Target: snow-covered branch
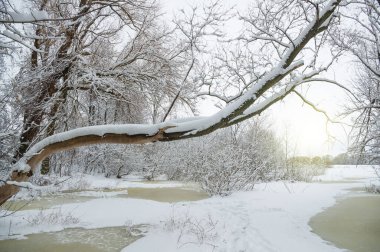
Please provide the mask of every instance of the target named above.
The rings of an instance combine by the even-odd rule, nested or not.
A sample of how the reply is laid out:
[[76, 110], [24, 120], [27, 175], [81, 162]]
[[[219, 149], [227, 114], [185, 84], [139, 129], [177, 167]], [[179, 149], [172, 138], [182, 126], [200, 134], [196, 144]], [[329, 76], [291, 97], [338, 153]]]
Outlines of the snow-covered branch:
[[[277, 83], [291, 72], [304, 64], [301, 61], [293, 63], [293, 61], [308, 41], [319, 33], [319, 28], [333, 13], [340, 0], [333, 0], [328, 3], [324, 9], [320, 10], [320, 16], [316, 17], [311, 23], [307, 25], [294, 42], [295, 47], [288, 48], [282, 60], [255, 85], [234, 102], [230, 103], [223, 109], [212, 116], [206, 118], [188, 121], [181, 123], [170, 123], [170, 121], [163, 124], [145, 125], [119, 125], [97, 126], [82, 128], [55, 135], [47, 138], [34, 146], [24, 157], [19, 163], [29, 163], [42, 153], [46, 155], [51, 145], [65, 145], [64, 143], [73, 142], [73, 145], [77, 146], [80, 144], [71, 140], [75, 139], [88, 137], [97, 139], [90, 140], [90, 142], [102, 141], [107, 143], [107, 135], [111, 138], [110, 142], [124, 142], [116, 138], [124, 136], [132, 142], [138, 143], [153, 141], [166, 141], [206, 134], [219, 128], [224, 127], [230, 122], [245, 112], [264, 92]], [[282, 94], [286, 94], [293, 88], [291, 87], [275, 95], [272, 100], [276, 100]], [[16, 164], [15, 171], [21, 171], [20, 166]], [[295, 86], [301, 82], [297, 80], [293, 85]], [[71, 147], [66, 145], [65, 150]], [[131, 140], [135, 137], [139, 140]], [[39, 163], [33, 162], [33, 166]], [[267, 103], [270, 103], [270, 98]]]
[[9, 18], [6, 20], [0, 20], [0, 23], [13, 23], [11, 24], [18, 23], [30, 23], [51, 21], [53, 19], [50, 19], [48, 13], [45, 11], [33, 10], [29, 13], [11, 12], [8, 12]]
[[[195, 117], [183, 120], [152, 124], [131, 124], [91, 126], [79, 128], [56, 134], [48, 129], [47, 137], [30, 147], [13, 167], [10, 179], [20, 182], [25, 181], [45, 158], [52, 154], [82, 146], [105, 143], [130, 144], [140, 144], [159, 141], [171, 141], [201, 136], [229, 126], [259, 113], [287, 95], [297, 86], [321, 71], [311, 72], [296, 78], [298, 69], [307, 68], [301, 59], [304, 50], [311, 40], [315, 39], [326, 27], [326, 21], [330, 20], [341, 0], [331, 0], [309, 9], [310, 13], [304, 16], [290, 16], [290, 22], [286, 21], [289, 14], [278, 5], [274, 14], [270, 8], [262, 7], [262, 11], [266, 11], [268, 16], [263, 15], [261, 21], [267, 18], [274, 20], [281, 16], [266, 36], [272, 36], [285, 42], [275, 44], [273, 53], [279, 57], [269, 62], [263, 56], [263, 64], [257, 64], [257, 70], [242, 74], [231, 66], [227, 66], [244, 85], [234, 98], [223, 109], [211, 116], [202, 118]], [[207, 25], [215, 26], [222, 17], [216, 16], [209, 10], [203, 23], [196, 22], [195, 15], [190, 15], [188, 21], [178, 28], [185, 36], [185, 45], [179, 54], [169, 49], [173, 44], [172, 37], [160, 40], [161, 36], [154, 36], [150, 34], [162, 34], [153, 21], [140, 37], [126, 47], [119, 57], [116, 56], [116, 52], [104, 47], [104, 43], [111, 43], [113, 39], [108, 39], [109, 31], [98, 31], [100, 23], [95, 22], [93, 33], [101, 32], [102, 37], [88, 35], [88, 41], [78, 45], [74, 35], [82, 32], [87, 35], [85, 19], [78, 19], [75, 24], [70, 24], [65, 31], [66, 40], [58, 44], [54, 50], [56, 58], [50, 61], [50, 57], [41, 60], [37, 55], [32, 55], [32, 63], [36, 65], [50, 63], [42, 68], [47, 73], [42, 80], [36, 79], [43, 92], [35, 96], [41, 98], [27, 123], [26, 132], [33, 135], [32, 142], [38, 134], [38, 127], [34, 127], [31, 131], [28, 127], [39, 125], [47, 118], [53, 118], [49, 125], [54, 125], [61, 103], [70, 97], [66, 85], [71, 82], [77, 83], [76, 74], [89, 65], [93, 64], [95, 71], [88, 71], [90, 83], [95, 86], [96, 82], [103, 83], [108, 80], [123, 80], [126, 85], [146, 84], [151, 83], [151, 91], [149, 95], [152, 100], [155, 114], [162, 105], [160, 101], [166, 92], [155, 93], [163, 86], [174, 90], [169, 84], [183, 79], [175, 75], [176, 71], [186, 73], [195, 51], [202, 52], [201, 44], [197, 45], [197, 40], [206, 35], [219, 35], [218, 31], [205, 29]], [[94, 72], [102, 72], [109, 65], [126, 67], [120, 70], [124, 75], [98, 77]], [[19, 189], [9, 184], [0, 188], [0, 205]], [[150, 13], [135, 11], [135, 19], [143, 24]], [[163, 57], [168, 50], [177, 61], [178, 67], [170, 65], [167, 57]], [[35, 47], [50, 50], [51, 45], [42, 41], [35, 41]], [[59, 70], [49, 74], [49, 65], [59, 66]], [[122, 65], [110, 64], [115, 57], [121, 59]], [[289, 6], [302, 7], [298, 1], [289, 1]], [[93, 114], [93, 107], [90, 105], [88, 112], [89, 120]], [[91, 6], [85, 5], [81, 10], [91, 11]], [[123, 26], [110, 28], [115, 32], [121, 30]], [[51, 101], [49, 110], [43, 102], [47, 100]], [[247, 51], [248, 58], [254, 58], [255, 54]], [[265, 46], [268, 40], [263, 38], [260, 42]], [[133, 63], [125, 65], [129, 56]], [[254, 27], [259, 27], [253, 20], [249, 19]], [[88, 98], [91, 102], [93, 93], [90, 93]], [[193, 78], [187, 78], [190, 85]], [[75, 104], [81, 104], [78, 97]], [[91, 49], [93, 54], [85, 53]], [[104, 20], [102, 15], [98, 21]], [[249, 81], [244, 80], [250, 75]], [[180, 66], [181, 63], [188, 67]], [[92, 1], [93, 5], [98, 1]], [[256, 80], [254, 76], [259, 76]]]
[[42, 53], [45, 51], [38, 49], [32, 45], [30, 45], [26, 42], [23, 39], [23, 38], [16, 34], [10, 32], [6, 30], [0, 33], [0, 35], [1, 35], [10, 39], [32, 50], [33, 51]]

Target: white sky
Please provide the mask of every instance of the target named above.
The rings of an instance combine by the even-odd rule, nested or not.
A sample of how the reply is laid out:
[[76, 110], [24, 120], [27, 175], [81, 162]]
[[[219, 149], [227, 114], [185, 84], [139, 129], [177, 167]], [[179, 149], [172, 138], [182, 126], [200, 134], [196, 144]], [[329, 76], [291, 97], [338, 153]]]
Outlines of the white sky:
[[[286, 131], [295, 155], [336, 155], [340, 153], [345, 152], [349, 143], [347, 135], [350, 128], [341, 124], [327, 123], [326, 117], [322, 114], [315, 111], [309, 106], [305, 104], [295, 95], [291, 95], [275, 105], [265, 114], [269, 116], [271, 122], [273, 122], [273, 128], [281, 139], [285, 139]], [[324, 83], [316, 83], [309, 86], [304, 86], [300, 89], [302, 93], [307, 94], [307, 98], [320, 108], [328, 113], [331, 118], [335, 118], [338, 113], [343, 111], [343, 106], [347, 98], [345, 91], [333, 85]], [[346, 86], [350, 85], [351, 74], [353, 71], [348, 63], [349, 59], [342, 59], [328, 71], [328, 77], [337, 81]], [[206, 2], [199, 0], [161, 0], [163, 10], [170, 17], [172, 13], [179, 9], [198, 3]], [[235, 5], [240, 12], [245, 13], [249, 4], [250, 0], [223, 0], [225, 6], [231, 6]], [[203, 115], [209, 115], [219, 110], [210, 102], [203, 102], [199, 108]], [[236, 31], [241, 29], [237, 23], [231, 23], [226, 29]], [[350, 120], [345, 119], [347, 123]]]

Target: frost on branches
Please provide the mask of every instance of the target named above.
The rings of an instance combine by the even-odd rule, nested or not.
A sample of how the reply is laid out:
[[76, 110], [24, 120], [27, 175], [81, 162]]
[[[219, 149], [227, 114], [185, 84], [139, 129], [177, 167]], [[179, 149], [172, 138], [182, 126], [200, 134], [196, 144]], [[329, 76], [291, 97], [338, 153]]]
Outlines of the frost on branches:
[[[354, 56], [357, 71], [356, 76], [353, 81], [353, 91], [354, 95], [350, 106], [346, 112], [355, 116], [354, 127], [352, 134], [354, 139], [354, 145], [351, 151], [356, 156], [361, 157], [360, 163], [372, 164], [379, 169], [380, 161], [380, 62], [380, 2], [376, 0], [360, 0], [356, 1], [348, 2], [343, 10], [342, 18], [345, 22], [331, 32], [335, 33], [334, 41], [337, 46], [345, 50]], [[380, 178], [380, 169], [377, 172]], [[348, 24], [354, 24], [354, 26], [348, 26]]]
[[[10, 54], [19, 46], [29, 50], [29, 55], [12, 84], [16, 106], [21, 118], [19, 146], [14, 155], [16, 163], [9, 180], [26, 180], [41, 162], [51, 154], [81, 146], [103, 143], [137, 144], [161, 141], [170, 141], [206, 135], [218, 129], [228, 127], [259, 114], [292, 92], [302, 83], [321, 80], [314, 78], [330, 65], [319, 62], [318, 53], [326, 38], [325, 34], [331, 24], [340, 0], [320, 1], [258, 1], [245, 16], [239, 17], [245, 28], [240, 35], [230, 38], [224, 37], [219, 28], [232, 15], [224, 10], [217, 1], [203, 7], [181, 12], [171, 24], [164, 23], [159, 17], [159, 9], [155, 1], [143, 0], [135, 1], [123, 0], [114, 2], [88, 0], [61, 2], [39, 0], [29, 3], [31, 11], [20, 18], [10, 3], [3, 4], [0, 21], [2, 50]], [[205, 118], [194, 117], [183, 120], [165, 120], [174, 107], [181, 105], [193, 111], [196, 100], [204, 96], [212, 96], [220, 99], [221, 110], [213, 115]], [[4, 185], [0, 189], [2, 203], [18, 190], [12, 185]], [[214, 51], [208, 49], [207, 42], [210, 36], [218, 38], [219, 44]], [[306, 54], [313, 57], [307, 63], [302, 59]], [[99, 125], [123, 123], [119, 125]], [[41, 16], [32, 14], [42, 12]]]

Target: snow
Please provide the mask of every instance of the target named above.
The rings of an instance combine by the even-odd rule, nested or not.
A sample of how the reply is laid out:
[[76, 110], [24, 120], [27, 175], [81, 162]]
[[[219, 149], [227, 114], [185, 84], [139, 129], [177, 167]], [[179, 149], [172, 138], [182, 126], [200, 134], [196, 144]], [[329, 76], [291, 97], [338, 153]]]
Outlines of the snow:
[[160, 129], [175, 126], [173, 123], [162, 123], [160, 124], [151, 125], [139, 124], [110, 125], [101, 125], [85, 127], [74, 129], [69, 131], [56, 134], [52, 136], [46, 138], [36, 144], [25, 154], [25, 158], [18, 161], [13, 168], [14, 171], [21, 171], [28, 172], [31, 168], [25, 164], [28, 158], [40, 152], [47, 146], [54, 143], [61, 142], [78, 137], [88, 135], [104, 136], [106, 134], [116, 134], [139, 135], [144, 135], [151, 136], [156, 134]]
[[266, 83], [277, 76], [287, 73], [290, 69], [294, 69], [304, 64], [303, 61], [298, 61], [288, 67], [284, 69], [281, 64], [274, 68], [261, 79], [258, 82], [258, 83], [248, 90], [240, 97], [234, 101], [226, 105], [226, 107], [222, 109], [218, 112], [211, 116], [196, 120], [191, 121], [176, 125], [176, 127], [172, 127], [165, 130], [165, 132], [169, 133], [182, 132], [189, 132], [185, 134], [195, 134], [200, 131], [204, 130], [222, 121], [222, 119], [226, 118], [232, 114], [245, 104], [248, 100], [255, 100], [257, 99], [256, 95], [259, 90], [263, 88]]
[[337, 165], [332, 169], [327, 169], [325, 173], [325, 174], [318, 176], [314, 177], [314, 181], [339, 181], [350, 180], [366, 178], [375, 180], [378, 179], [373, 166], [369, 165], [362, 165], [358, 167], [357, 166], [349, 165]]
[[[115, 134], [142, 135], [153, 136], [163, 129], [167, 133], [190, 132], [186, 134], [193, 134], [211, 127], [230, 115], [250, 99], [256, 99], [256, 93], [263, 87], [265, 83], [279, 75], [284, 74], [304, 64], [303, 61], [298, 61], [284, 69], [281, 64], [280, 64], [267, 74], [254, 86], [235, 101], [230, 103], [218, 112], [211, 116], [207, 117], [200, 117], [180, 119], [152, 125], [142, 124], [107, 125], [99, 125], [79, 128], [65, 132], [59, 133], [44, 139], [33, 146], [25, 156], [31, 156], [39, 152], [49, 145], [54, 143], [61, 142], [78, 137], [88, 135], [93, 135], [102, 136], [106, 134]], [[15, 167], [14, 170], [23, 171], [28, 171], [26, 170], [21, 170], [21, 167]]]
[[289, 92], [299, 85], [303, 83], [307, 80], [311, 78], [315, 75], [316, 75], [322, 71], [326, 70], [324, 69], [319, 69], [311, 72], [297, 77], [284, 88], [276, 93], [265, 99], [263, 102], [255, 104], [250, 107], [246, 110], [244, 111], [242, 115], [236, 117], [232, 122], [251, 115], [260, 111], [264, 109], [270, 105], [275, 101], [283, 97]]
[[310, 228], [307, 224], [311, 216], [334, 204], [335, 200], [330, 191], [336, 192], [335, 196], [344, 194], [342, 185], [331, 185], [323, 186], [303, 183], [287, 184], [292, 192], [288, 192], [282, 181], [259, 186], [255, 191], [236, 193], [226, 198], [214, 198], [175, 207], [175, 216], [191, 213], [190, 219], [196, 224], [206, 216], [212, 216], [219, 234], [215, 239], [211, 239], [202, 244], [197, 243], [197, 234], [189, 233], [178, 244], [178, 239], [181, 229], [173, 232], [154, 232], [137, 241], [123, 250], [124, 252], [143, 251], [151, 251], [165, 243], [165, 251], [287, 251], [340, 251], [340, 250], [323, 242], [319, 237], [310, 232]]
[[21, 44], [30, 49], [34, 51], [43, 53], [45, 51], [40, 50], [36, 48], [32, 45], [30, 45], [27, 43], [23, 41], [22, 37], [7, 30], [4, 30], [4, 31], [0, 33], [0, 35], [2, 35]]
[[[289, 251], [299, 252], [310, 251], [343, 251], [324, 241], [312, 232], [308, 224], [310, 218], [335, 203], [337, 198], [348, 196], [350, 188], [358, 187], [359, 181], [363, 186], [372, 179], [374, 174], [371, 166], [336, 166], [327, 170], [325, 175], [317, 177], [316, 181], [326, 181], [356, 178], [356, 181], [345, 183], [291, 183], [283, 181], [259, 184], [252, 191], [235, 193], [227, 197], [217, 197], [191, 202], [182, 202], [174, 204], [141, 199], [105, 197], [99, 194], [99, 198], [80, 203], [66, 204], [44, 210], [45, 215], [58, 209], [64, 213], [68, 213], [81, 220], [77, 224], [45, 224], [33, 226], [26, 221], [30, 216], [35, 216], [39, 214], [40, 210], [31, 210], [19, 211], [12, 216], [0, 218], [0, 239], [9, 239], [9, 224], [12, 219], [11, 234], [18, 234], [19, 238], [27, 234], [61, 230], [68, 227], [98, 228], [103, 227], [148, 224], [150, 228], [149, 232], [142, 238], [122, 250], [126, 252], [143, 251], [156, 251], [158, 247], [163, 251]], [[151, 187], [174, 186], [181, 185], [177, 183], [170, 183], [146, 184], [139, 182], [105, 179], [99, 176], [84, 176], [85, 181], [91, 181], [91, 187], [112, 187], [119, 188], [131, 186]]]
[[32, 22], [49, 19], [49, 16], [47, 12], [45, 11], [34, 10], [29, 13], [21, 13], [11, 12], [7, 13], [10, 15], [12, 21], [17, 22]]
[[[221, 109], [220, 111], [209, 117], [180, 120], [176, 122], [168, 122], [151, 125], [138, 124], [114, 125], [103, 125], [80, 128], [54, 135], [46, 138], [34, 145], [26, 154], [26, 159], [20, 161], [14, 166], [12, 170], [28, 172], [30, 167], [19, 163], [23, 162], [27, 163], [27, 159], [38, 153], [46, 147], [51, 144], [64, 141], [81, 136], [95, 135], [100, 136], [107, 134], [145, 135], [152, 136], [156, 134], [161, 130], [167, 133], [175, 133], [179, 132], [187, 135], [196, 133], [207, 129], [219, 123], [224, 119], [231, 116], [235, 118], [244, 112], [235, 113], [244, 106], [248, 106], [258, 99], [258, 94], [261, 93], [261, 95], [265, 92], [266, 86], [270, 80], [287, 75], [288, 73], [305, 64], [301, 61], [296, 61], [292, 63], [287, 62], [289, 58], [296, 53], [294, 49], [302, 43], [310, 32], [315, 26], [317, 19], [334, 9], [339, 0], [330, 0], [320, 12], [320, 16], [316, 16], [302, 31], [297, 38], [291, 43], [295, 46], [290, 46], [281, 61], [270, 71], [266, 74], [253, 86], [233, 102], [227, 104], [225, 108]], [[20, 43], [24, 42], [18, 36], [7, 31], [3, 31], [3, 35]], [[36, 19], [36, 17], [44, 17], [45, 13], [32, 13], [31, 16]], [[14, 14], [14, 19], [26, 19], [26, 15]], [[268, 103], [280, 95], [280, 93], [268, 100]], [[37, 49], [24, 43], [23, 44], [36, 51]]]
[[10, 185], [13, 185], [21, 187], [30, 189], [35, 190], [43, 190], [47, 188], [51, 187], [53, 186], [38, 186], [33, 184], [29, 182], [24, 182], [10, 181], [5, 182]]
[[13, 165], [12, 170], [15, 171], [22, 171], [26, 172], [30, 171], [31, 167], [26, 163], [26, 159], [27, 160], [25, 156], [21, 158], [17, 163]]

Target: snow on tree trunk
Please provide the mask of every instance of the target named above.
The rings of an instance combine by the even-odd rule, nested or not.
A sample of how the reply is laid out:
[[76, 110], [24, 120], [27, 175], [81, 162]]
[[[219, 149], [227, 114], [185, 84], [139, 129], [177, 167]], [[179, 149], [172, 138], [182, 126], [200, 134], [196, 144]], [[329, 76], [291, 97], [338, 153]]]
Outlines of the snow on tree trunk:
[[[299, 85], [312, 79], [312, 77], [325, 70], [325, 68], [315, 69], [311, 71], [305, 71], [301, 74], [291, 74], [304, 65], [304, 61], [296, 60], [307, 44], [320, 33], [326, 30], [341, 0], [331, 0], [323, 4], [310, 4], [310, 16], [306, 16], [304, 20], [304, 26], [295, 38], [285, 36], [281, 38], [287, 39], [289, 43], [278, 43], [278, 52], [281, 56], [278, 62], [274, 63], [274, 67], [268, 71], [253, 85], [218, 112], [211, 116], [202, 118], [197, 117], [174, 121], [169, 121], [153, 125], [143, 124], [139, 125], [135, 124], [94, 126], [80, 128], [50, 136], [33, 145], [14, 166], [10, 179], [16, 181], [25, 181], [31, 176], [42, 160], [51, 154], [81, 146], [106, 143], [127, 144], [140, 144], [158, 141], [170, 141], [195, 137], [208, 134], [218, 129], [227, 127], [257, 115], [290, 93]], [[7, 184], [0, 187], [0, 205], [19, 190], [13, 182], [12, 185]], [[274, 90], [276, 86], [278, 91], [272, 91], [270, 95], [266, 95], [268, 90]], [[278, 40], [273, 33], [273, 38], [268, 38], [274, 42]], [[281, 81], [288, 77], [287, 85]], [[276, 32], [281, 33], [281, 28], [276, 27]]]

